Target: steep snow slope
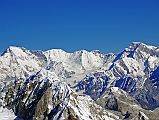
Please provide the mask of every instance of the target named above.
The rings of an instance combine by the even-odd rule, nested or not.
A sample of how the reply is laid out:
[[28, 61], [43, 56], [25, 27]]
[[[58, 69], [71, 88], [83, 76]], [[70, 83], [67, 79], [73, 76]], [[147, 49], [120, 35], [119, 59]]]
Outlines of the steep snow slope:
[[68, 83], [73, 84], [73, 82], [83, 79], [85, 76], [87, 74], [100, 68], [104, 67], [105, 68], [109, 66], [109, 63], [111, 63], [114, 57], [113, 55], [105, 55], [101, 53], [98, 51], [93, 51], [89, 52], [84, 50], [73, 52], [75, 53], [66, 53], [65, 51], [58, 49], [54, 49], [44, 52], [44, 53], [48, 60], [47, 65], [48, 63], [48, 69], [52, 70], [50, 71], [55, 71], [58, 76], [62, 79], [67, 80]]
[[59, 50], [57, 49], [53, 49], [55, 50], [50, 50], [45, 52], [44, 54], [51, 60], [59, 62], [65, 62], [63, 63], [71, 65], [69, 67], [74, 65], [77, 66], [83, 67], [85, 69], [91, 69], [97, 67], [101, 67], [103, 64], [103, 57], [105, 57], [101, 54], [94, 51], [90, 52], [84, 50], [75, 52], [73, 53], [67, 53], [64, 51], [59, 49]]
[[7, 80], [7, 81], [14, 80], [16, 76], [18, 78], [24, 79], [30, 75], [31, 74], [35, 72], [40, 70], [44, 65], [44, 60], [43, 60], [38, 56], [37, 55], [32, 53], [31, 51], [27, 50], [24, 48], [12, 47], [10, 47], [1, 55], [0, 60], [0, 71], [1, 75], [0, 77], [0, 81]]

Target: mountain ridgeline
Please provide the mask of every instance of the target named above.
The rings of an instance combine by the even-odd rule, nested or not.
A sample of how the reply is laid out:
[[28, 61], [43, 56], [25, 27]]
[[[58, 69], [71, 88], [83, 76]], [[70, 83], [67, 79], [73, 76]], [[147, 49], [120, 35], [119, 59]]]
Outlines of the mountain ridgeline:
[[[118, 54], [111, 53], [105, 54], [97, 50], [91, 51], [87, 51], [83, 50], [72, 53], [68, 53], [60, 49], [55, 49], [44, 51], [28, 50], [24, 48], [11, 46], [1, 54], [0, 59], [0, 119], [9, 120], [19, 120], [17, 119], [26, 120], [124, 120], [122, 119], [131, 120], [158, 120], [159, 108], [159, 47], [151, 46], [138, 42], [134, 42]], [[8, 112], [8, 115], [4, 114]]]

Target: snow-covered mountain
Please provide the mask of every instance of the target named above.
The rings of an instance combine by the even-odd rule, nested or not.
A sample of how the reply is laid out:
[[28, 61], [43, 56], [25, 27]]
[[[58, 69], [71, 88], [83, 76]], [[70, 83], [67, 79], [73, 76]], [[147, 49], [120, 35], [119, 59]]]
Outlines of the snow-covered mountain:
[[[157, 95], [158, 97], [158, 92], [157, 88], [158, 88], [157, 82], [158, 78], [159, 54], [159, 48], [157, 47], [149, 46], [142, 43], [138, 43], [137, 42], [133, 43], [127, 48], [116, 56], [116, 57], [112, 62], [111, 66], [106, 70], [101, 71], [101, 70], [94, 72], [88, 75], [75, 86], [78, 91], [80, 90], [89, 95], [95, 100], [101, 96], [105, 90], [105, 89], [110, 87], [113, 86], [118, 87], [122, 89], [131, 95], [135, 97], [144, 108], [149, 109], [154, 109], [159, 106], [158, 105], [158, 100]], [[145, 97], [143, 98], [140, 97]]]
[[[142, 120], [157, 120], [157, 117], [152, 116], [158, 114], [159, 100], [159, 47], [152, 46], [137, 42], [134, 42], [118, 54], [111, 53], [105, 54], [97, 50], [91, 51], [87, 51], [83, 50], [72, 53], [68, 53], [60, 49], [55, 49], [44, 51], [28, 50], [24, 48], [11, 46], [2, 53], [0, 57], [0, 118], [6, 120], [14, 119], [35, 120], [102, 120], [117, 120], [121, 119]], [[5, 113], [9, 112], [8, 119]]]

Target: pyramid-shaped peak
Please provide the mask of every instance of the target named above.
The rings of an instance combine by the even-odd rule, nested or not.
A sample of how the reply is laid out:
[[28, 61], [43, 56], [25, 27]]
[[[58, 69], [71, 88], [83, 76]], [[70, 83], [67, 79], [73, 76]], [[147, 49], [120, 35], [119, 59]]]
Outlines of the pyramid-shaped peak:
[[7, 49], [7, 51], [13, 51], [22, 50], [26, 50], [26, 48], [17, 46], [9, 46]]

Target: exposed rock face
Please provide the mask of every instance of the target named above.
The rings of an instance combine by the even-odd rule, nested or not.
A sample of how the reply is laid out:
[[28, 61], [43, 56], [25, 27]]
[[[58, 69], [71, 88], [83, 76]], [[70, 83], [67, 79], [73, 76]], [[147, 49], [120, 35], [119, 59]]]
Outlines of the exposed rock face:
[[[133, 120], [157, 120], [158, 113], [159, 99], [159, 47], [149, 46], [142, 43], [134, 42], [120, 53], [116, 55], [112, 53], [108, 54], [104, 54], [96, 50], [90, 52], [83, 50], [72, 53], [68, 53], [62, 50], [50, 50], [45, 52], [28, 50], [24, 48], [14, 47], [9, 47], [0, 57], [0, 110], [7, 111], [13, 119], [17, 116], [17, 119], [30, 120], [118, 120], [122, 119]], [[7, 116], [2, 112], [0, 111], [4, 116]]]
[[89, 96], [81, 95], [76, 94], [67, 84], [55, 79], [50, 79], [46, 78], [41, 80], [40, 78], [43, 78], [40, 73], [40, 72], [37, 73], [31, 76], [26, 80], [21, 83], [17, 83], [16, 82], [15, 87], [11, 87], [11, 86], [7, 88], [5, 98], [4, 96], [5, 105], [8, 109], [12, 109], [15, 114], [16, 115], [20, 118], [24, 119], [25, 120], [57, 120], [61, 119], [68, 120], [72, 119], [73, 120], [81, 120], [88, 119], [92, 120], [99, 119], [99, 120], [108, 119], [117, 120], [119, 116], [117, 116], [112, 113], [108, 112], [94, 102]]
[[135, 99], [129, 95], [124, 91], [121, 89], [117, 87], [112, 87], [108, 89], [107, 89], [105, 93], [97, 100], [97, 103], [103, 107], [104, 108], [116, 111], [120, 116], [121, 119], [124, 119], [126, 115], [128, 117], [126, 118], [133, 119], [137, 114], [138, 116], [139, 112], [143, 110]]

